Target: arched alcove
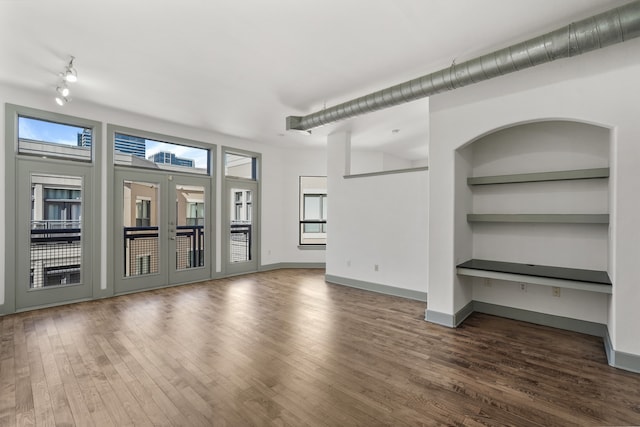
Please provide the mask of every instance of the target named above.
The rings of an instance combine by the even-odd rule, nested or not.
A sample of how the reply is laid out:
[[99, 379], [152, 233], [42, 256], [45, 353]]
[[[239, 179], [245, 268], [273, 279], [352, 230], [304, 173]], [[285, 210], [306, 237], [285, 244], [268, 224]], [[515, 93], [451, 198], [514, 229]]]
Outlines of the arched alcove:
[[[455, 159], [455, 250], [458, 278], [469, 300], [544, 313], [603, 324], [607, 323], [608, 297], [611, 292], [610, 280], [607, 274], [609, 255], [609, 177], [610, 130], [604, 127], [574, 121], [548, 120], [513, 125], [484, 135], [456, 150]], [[461, 267], [470, 259], [506, 263], [498, 267], [521, 269], [519, 274], [509, 275], [502, 272], [482, 272], [477, 276]], [[583, 274], [572, 270], [599, 272], [593, 283], [588, 275], [584, 280], [569, 276], [569, 280], [538, 276], [540, 267], [552, 267], [560, 269], [558, 274]]]

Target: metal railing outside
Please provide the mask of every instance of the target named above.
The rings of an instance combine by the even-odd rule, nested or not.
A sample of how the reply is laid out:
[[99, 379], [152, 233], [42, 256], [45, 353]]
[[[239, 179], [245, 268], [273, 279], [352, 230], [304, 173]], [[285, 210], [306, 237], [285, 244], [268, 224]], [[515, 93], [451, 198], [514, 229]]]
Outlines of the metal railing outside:
[[230, 262], [237, 262], [250, 261], [252, 258], [251, 248], [252, 236], [252, 224], [248, 222], [236, 221], [231, 223], [230, 228]]
[[[145, 227], [123, 227], [124, 247], [124, 277], [158, 273], [159, 269], [159, 246], [158, 242], [159, 230], [158, 226], [149, 226]], [[176, 269], [181, 270], [190, 268], [201, 267], [205, 265], [205, 234], [203, 225], [194, 225], [190, 226], [176, 226]]]
[[44, 221], [32, 221], [30, 233], [30, 288], [41, 288], [49, 286], [64, 285], [80, 283], [80, 272], [82, 260], [82, 250], [81, 246], [82, 234], [79, 221]]
[[178, 270], [205, 266], [205, 252], [204, 229], [204, 225], [186, 225], [176, 227], [176, 267]]

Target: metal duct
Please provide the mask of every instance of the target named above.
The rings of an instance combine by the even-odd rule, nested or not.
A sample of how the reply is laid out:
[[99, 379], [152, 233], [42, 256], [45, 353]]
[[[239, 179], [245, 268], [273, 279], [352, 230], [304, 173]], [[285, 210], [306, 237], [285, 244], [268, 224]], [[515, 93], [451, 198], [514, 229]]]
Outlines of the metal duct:
[[640, 36], [640, 0], [628, 4], [568, 25], [551, 32], [470, 60], [450, 67], [322, 110], [305, 116], [287, 116], [286, 121], [286, 130], [307, 130], [340, 120], [379, 110], [471, 84], [559, 59], [578, 55]]

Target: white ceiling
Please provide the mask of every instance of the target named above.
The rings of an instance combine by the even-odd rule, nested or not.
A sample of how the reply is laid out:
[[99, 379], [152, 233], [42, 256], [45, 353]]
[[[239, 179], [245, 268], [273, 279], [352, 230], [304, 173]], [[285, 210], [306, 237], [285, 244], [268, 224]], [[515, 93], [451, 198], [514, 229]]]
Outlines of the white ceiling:
[[0, 0], [0, 82], [53, 95], [61, 72], [72, 54], [75, 58], [80, 80], [73, 87], [73, 103], [89, 102], [271, 144], [302, 147], [324, 146], [326, 134], [337, 128], [352, 130], [355, 143], [372, 148], [379, 146], [411, 159], [420, 156], [417, 146], [426, 141], [428, 105], [424, 100], [314, 130], [311, 136], [285, 131], [285, 116], [305, 114], [449, 66], [454, 59], [460, 62], [628, 2], [623, 0], [172, 0]]

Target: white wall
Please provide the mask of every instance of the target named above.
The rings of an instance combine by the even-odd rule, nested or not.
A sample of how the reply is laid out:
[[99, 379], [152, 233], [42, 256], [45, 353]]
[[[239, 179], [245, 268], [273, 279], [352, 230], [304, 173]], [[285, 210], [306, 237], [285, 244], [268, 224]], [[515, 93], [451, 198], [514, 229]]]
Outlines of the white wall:
[[[262, 153], [262, 244], [261, 263], [265, 265], [282, 262], [321, 262], [325, 259], [322, 251], [301, 251], [297, 249], [297, 219], [298, 211], [297, 184], [299, 174], [325, 174], [326, 162], [324, 156], [316, 150], [308, 151], [290, 151], [230, 136], [117, 110], [75, 100], [61, 108], [55, 105], [49, 94], [44, 95], [19, 88], [0, 85], [0, 102], [3, 111], [0, 117], [0, 127], [5, 130], [5, 103], [8, 103], [100, 121], [138, 129], [210, 143], [218, 146], [217, 158], [219, 163], [221, 157], [220, 148], [226, 146]], [[0, 179], [0, 277], [4, 277], [5, 267], [5, 188], [8, 183], [3, 172]], [[216, 232], [220, 236], [221, 200], [221, 170], [217, 169], [217, 217]], [[103, 218], [101, 232], [102, 250], [106, 252], [106, 219]], [[218, 258], [216, 271], [220, 271], [220, 239], [217, 239], [216, 249]], [[0, 305], [4, 303], [5, 285], [4, 280], [0, 284]], [[106, 165], [103, 165], [103, 193], [106, 198]], [[0, 162], [4, 171], [5, 149], [0, 151]], [[106, 268], [110, 268], [102, 263], [103, 282], [106, 281]], [[106, 125], [103, 125], [102, 141], [106, 141]], [[103, 198], [103, 206], [105, 210], [111, 205]], [[2, 139], [6, 145], [11, 142], [5, 140], [5, 134], [3, 130]], [[103, 159], [106, 163], [106, 148], [104, 144]]]
[[[426, 262], [428, 237], [426, 233], [428, 221], [427, 203], [428, 171], [423, 171], [347, 179], [343, 178], [350, 136], [344, 132], [328, 136], [327, 157], [328, 195], [329, 199], [327, 257], [327, 274], [340, 277], [423, 292], [427, 291], [426, 280], [428, 268]], [[379, 270], [373, 268], [377, 263]]]
[[[640, 228], [637, 221], [640, 189], [640, 122], [638, 118], [637, 95], [640, 91], [640, 40], [636, 39], [570, 59], [558, 61], [432, 97], [429, 203], [430, 207], [429, 295], [428, 304], [429, 310], [453, 315], [462, 301], [453, 302], [452, 294], [456, 292], [454, 241], [455, 217], [455, 150], [488, 133], [519, 123], [541, 120], [564, 119], [597, 124], [612, 129], [611, 180], [613, 186], [610, 204], [609, 270], [613, 283], [613, 294], [608, 314], [601, 302], [580, 298], [576, 304], [573, 292], [569, 293], [557, 309], [574, 318], [605, 319], [609, 316], [609, 329], [615, 350], [640, 355], [640, 343], [636, 328], [640, 318], [637, 308], [640, 295], [636, 265], [640, 256]], [[547, 298], [531, 305], [533, 310], [544, 311], [548, 302]], [[496, 301], [487, 289], [475, 292], [490, 301]], [[504, 299], [516, 305], [515, 300], [505, 295]], [[594, 318], [589, 313], [595, 306], [597, 313]]]
[[412, 168], [417, 162], [419, 166], [426, 166], [426, 160], [413, 161], [398, 157], [392, 154], [380, 151], [361, 151], [351, 150], [351, 161], [350, 174], [357, 174], [377, 172]]
[[[281, 162], [282, 174], [281, 181], [282, 206], [287, 206], [287, 209], [281, 209], [282, 232], [276, 239], [281, 242], [282, 246], [278, 262], [299, 262], [312, 263], [325, 262], [325, 250], [319, 249], [299, 249], [299, 176], [326, 176], [327, 172], [326, 150], [288, 150], [282, 153]], [[330, 208], [332, 201], [332, 195], [327, 193], [327, 203]], [[275, 241], [275, 237], [269, 241]], [[263, 253], [267, 249], [263, 247]]]

